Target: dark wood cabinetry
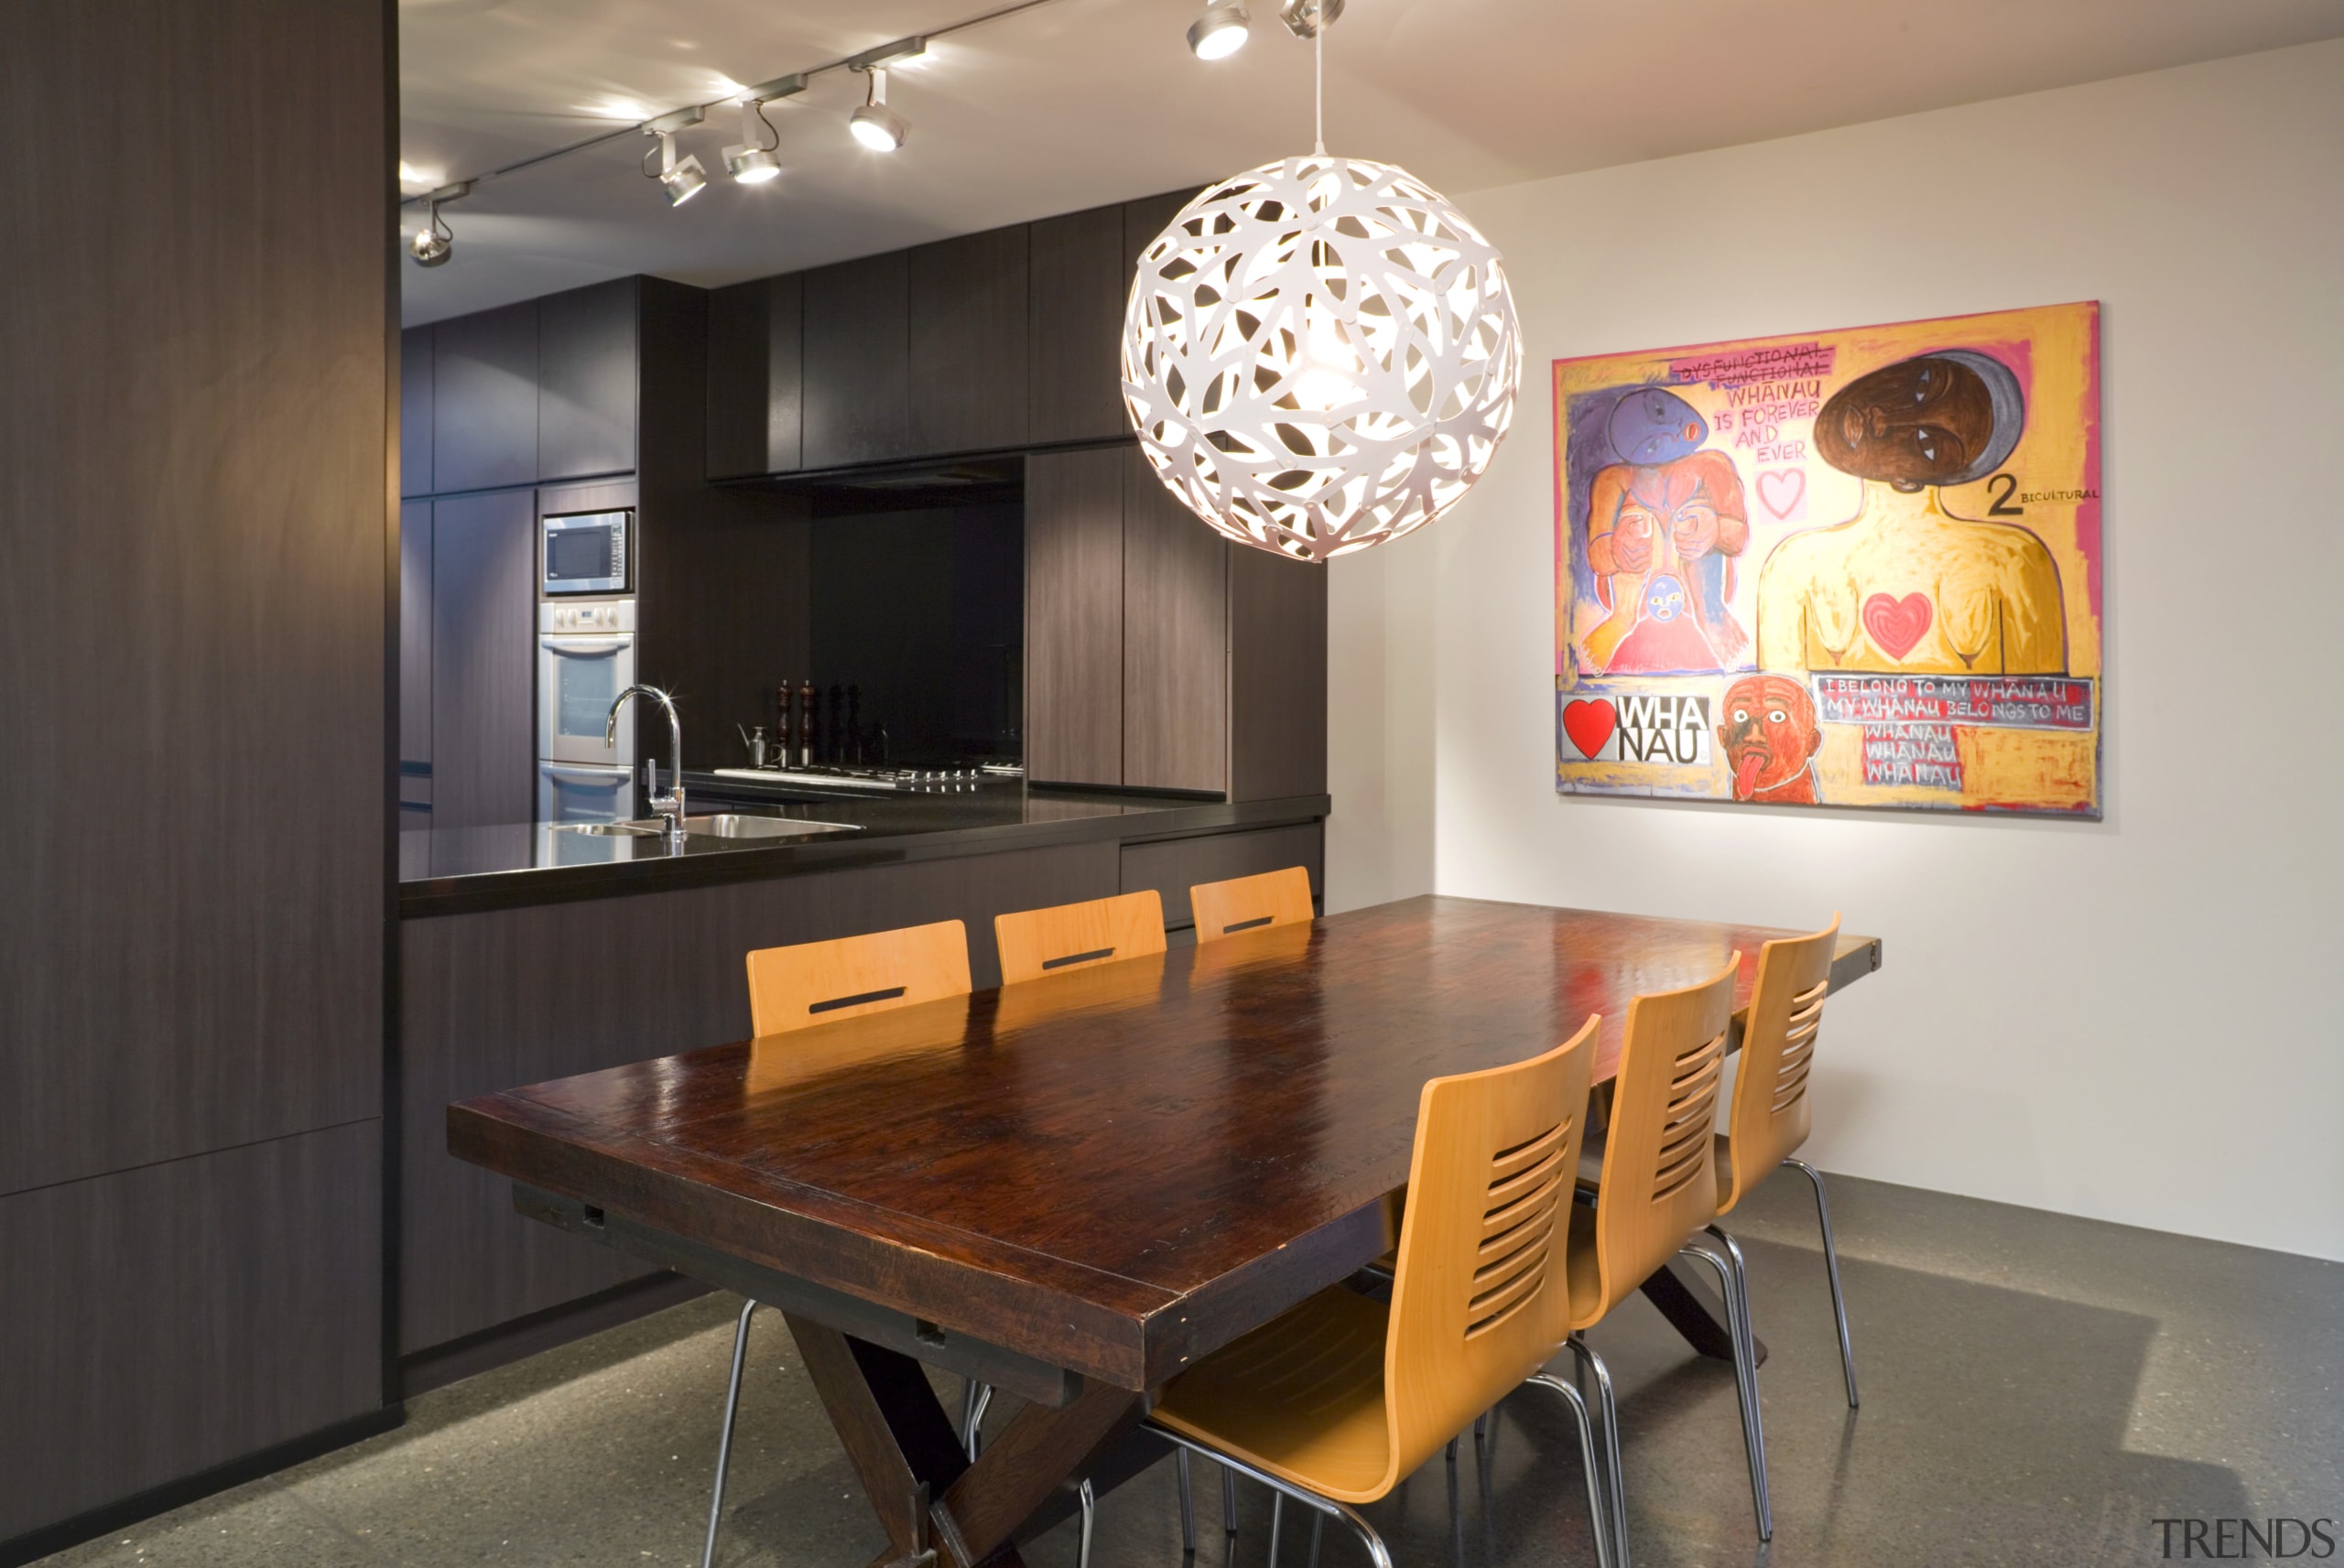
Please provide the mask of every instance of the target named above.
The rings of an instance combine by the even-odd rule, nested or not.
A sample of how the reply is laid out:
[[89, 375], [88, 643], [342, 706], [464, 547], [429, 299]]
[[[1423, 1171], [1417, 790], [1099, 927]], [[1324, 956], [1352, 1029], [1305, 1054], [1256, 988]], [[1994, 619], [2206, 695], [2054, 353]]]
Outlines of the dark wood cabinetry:
[[529, 821], [534, 816], [533, 671], [535, 591], [534, 492], [516, 491], [440, 500], [433, 504], [430, 691], [433, 827], [442, 828]]
[[1036, 445], [1112, 439], [1127, 433], [1120, 384], [1118, 341], [1129, 280], [1122, 206], [1107, 206], [1034, 222], [1029, 228], [1028, 438]]
[[819, 470], [898, 459], [909, 451], [907, 252], [895, 252], [816, 269], [803, 275], [803, 468]]
[[1232, 546], [1229, 567], [1229, 612], [1231, 630], [1231, 798], [1253, 801], [1323, 792], [1327, 789], [1328, 625], [1327, 567], [1298, 562], [1258, 549]]
[[429, 766], [432, 755], [431, 719], [432, 611], [432, 503], [427, 501], [403, 502], [399, 511], [400, 638], [399, 681], [399, 735], [400, 803], [403, 819], [428, 812], [429, 805]]
[[635, 468], [637, 410], [637, 280], [630, 276], [538, 299], [538, 357], [537, 370], [537, 459], [535, 478], [551, 480], [629, 471]]
[[403, 497], [430, 493], [433, 488], [432, 461], [434, 404], [434, 330], [429, 326], [403, 330], [400, 340], [400, 492]]
[[792, 273], [714, 290], [708, 300], [708, 474], [712, 479], [796, 471], [802, 462], [803, 277]]
[[531, 301], [439, 322], [433, 329], [432, 492], [440, 493], [529, 483], [538, 476], [538, 329], [537, 301]]
[[906, 254], [909, 378], [909, 420], [904, 457], [1021, 448], [1027, 441], [1028, 320], [1028, 234], [1024, 224], [922, 245]]
[[1121, 448], [1030, 456], [1026, 462], [1026, 765], [1029, 778], [1047, 783], [1118, 784], [1122, 783], [1123, 481], [1133, 455]]
[[1122, 782], [1126, 787], [1222, 792], [1228, 790], [1231, 546], [1173, 498], [1134, 448], [1123, 448], [1123, 528], [1122, 705], [1123, 712]]

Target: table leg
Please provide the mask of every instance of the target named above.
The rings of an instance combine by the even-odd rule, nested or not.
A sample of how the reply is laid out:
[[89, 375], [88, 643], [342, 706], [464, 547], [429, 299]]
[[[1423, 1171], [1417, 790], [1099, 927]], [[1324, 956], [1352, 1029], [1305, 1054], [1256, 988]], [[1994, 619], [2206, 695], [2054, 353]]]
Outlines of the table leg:
[[[1644, 1281], [1639, 1289], [1698, 1354], [1731, 1362], [1734, 1357], [1723, 1305], [1697, 1277], [1678, 1272], [1678, 1266], [1673, 1263], [1663, 1267]], [[1755, 1361], [1763, 1364], [1768, 1348], [1753, 1336]]]
[[1027, 1404], [971, 1462], [917, 1361], [808, 1319], [784, 1314], [806, 1367], [890, 1542], [872, 1568], [1023, 1568], [1012, 1538], [1021, 1525], [1052, 1498], [1069, 1476], [1085, 1474], [1096, 1458], [1118, 1445], [1145, 1414], [1144, 1396], [1093, 1382], [1062, 1410]]

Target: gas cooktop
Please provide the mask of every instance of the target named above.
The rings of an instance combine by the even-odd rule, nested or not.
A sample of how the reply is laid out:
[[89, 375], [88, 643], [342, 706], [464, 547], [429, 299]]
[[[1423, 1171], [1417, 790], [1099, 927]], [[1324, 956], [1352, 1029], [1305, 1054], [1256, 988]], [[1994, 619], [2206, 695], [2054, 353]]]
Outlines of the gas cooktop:
[[1023, 777], [1021, 767], [1014, 764], [984, 764], [928, 769], [817, 765], [791, 768], [721, 768], [713, 771], [720, 777], [842, 791], [939, 794], [971, 792], [987, 784], [1015, 783]]

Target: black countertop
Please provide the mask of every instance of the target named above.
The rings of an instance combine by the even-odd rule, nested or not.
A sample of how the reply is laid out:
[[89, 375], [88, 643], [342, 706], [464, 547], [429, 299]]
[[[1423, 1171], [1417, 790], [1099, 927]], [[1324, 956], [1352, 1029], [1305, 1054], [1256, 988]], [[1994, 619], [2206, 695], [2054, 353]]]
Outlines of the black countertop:
[[400, 833], [400, 915], [412, 918], [605, 897], [1055, 844], [1162, 836], [1307, 821], [1325, 816], [1328, 795], [1240, 803], [1187, 797], [1039, 789], [1015, 783], [989, 783], [965, 794], [887, 795], [794, 802], [780, 797], [750, 805], [762, 792], [687, 772], [687, 796], [692, 815], [730, 810], [851, 826], [858, 831], [782, 840], [688, 838], [683, 851], [671, 854], [657, 838], [597, 837], [528, 824]]

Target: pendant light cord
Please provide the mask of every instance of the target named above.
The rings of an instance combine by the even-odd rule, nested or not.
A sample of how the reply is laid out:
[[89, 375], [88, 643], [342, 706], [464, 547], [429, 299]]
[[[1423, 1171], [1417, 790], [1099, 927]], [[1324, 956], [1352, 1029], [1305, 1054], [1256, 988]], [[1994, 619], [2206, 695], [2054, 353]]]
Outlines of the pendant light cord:
[[1316, 156], [1323, 157], [1326, 152], [1323, 135], [1323, 45], [1327, 24], [1324, 5], [1321, 0], [1313, 38], [1314, 61], [1314, 136]]

